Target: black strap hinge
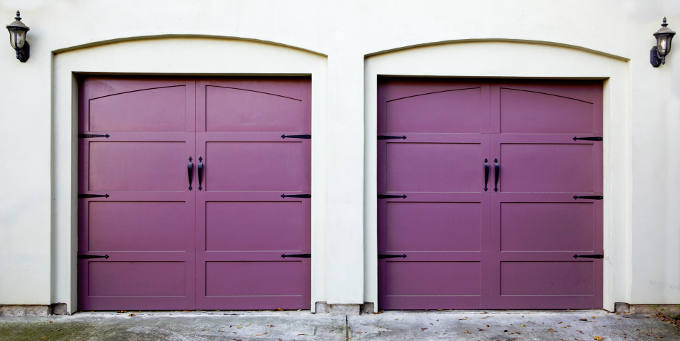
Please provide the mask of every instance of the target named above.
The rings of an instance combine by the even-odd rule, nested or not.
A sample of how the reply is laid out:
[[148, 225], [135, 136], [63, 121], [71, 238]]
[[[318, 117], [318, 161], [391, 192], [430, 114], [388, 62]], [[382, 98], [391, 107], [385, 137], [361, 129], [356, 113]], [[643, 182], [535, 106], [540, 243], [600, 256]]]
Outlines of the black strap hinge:
[[108, 259], [109, 257], [109, 255], [78, 255], [78, 258], [80, 259], [84, 259], [101, 258]]
[[296, 135], [290, 135], [282, 134], [281, 137], [282, 139], [289, 138], [307, 139], [311, 139], [311, 135], [310, 134]]
[[78, 194], [78, 198], [96, 198], [101, 197], [108, 198], [109, 196], [109, 194]]
[[594, 137], [573, 137], [574, 142], [575, 141], [579, 140], [592, 141], [603, 141], [603, 139], [602, 137], [598, 137], [592, 136]]
[[573, 258], [577, 259], [578, 258], [584, 258], [599, 259], [603, 259], [604, 257], [605, 256], [601, 254], [597, 254], [583, 255], [575, 254], [574, 253]]
[[603, 196], [599, 195], [591, 195], [581, 196], [575, 195], [574, 194], [573, 199], [577, 200], [578, 199], [584, 199], [599, 200], [603, 200]]
[[294, 198], [311, 198], [311, 194], [294, 194], [290, 195], [286, 194], [281, 194], [281, 198], [285, 198], [289, 197]]
[[406, 194], [396, 195], [378, 194], [378, 199], [396, 198], [406, 199], [407, 197], [407, 195]]
[[311, 258], [311, 254], [282, 254], [281, 257], [284, 258]]
[[386, 254], [379, 254], [378, 257], [379, 259], [392, 258], [405, 258], [408, 256], [405, 254], [398, 255]]
[[394, 136], [378, 135], [377, 138], [379, 140], [397, 139], [401, 139], [404, 140], [408, 137], [404, 136]]
[[104, 134], [95, 134], [81, 133], [83, 134], [78, 134], [78, 137], [81, 138], [95, 138], [102, 137], [109, 138], [110, 136], [108, 133]]

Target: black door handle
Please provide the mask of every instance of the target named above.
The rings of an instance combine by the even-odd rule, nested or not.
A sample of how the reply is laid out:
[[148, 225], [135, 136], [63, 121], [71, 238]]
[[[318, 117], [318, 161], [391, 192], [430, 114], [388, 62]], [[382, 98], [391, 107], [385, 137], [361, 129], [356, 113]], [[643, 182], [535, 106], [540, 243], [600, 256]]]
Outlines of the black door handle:
[[311, 254], [282, 254], [281, 257], [284, 258], [311, 258]]
[[584, 255], [575, 254], [574, 253], [573, 258], [587, 258], [598, 259], [602, 259], [604, 256], [602, 254], [598, 254]]
[[198, 179], [199, 185], [198, 189], [199, 191], [202, 190], [203, 171], [204, 169], [203, 161], [202, 157], [199, 156], [199, 163], [197, 168], [198, 170]]
[[495, 180], [494, 189], [495, 192], [498, 192], [498, 185], [500, 174], [500, 166], [496, 157], [494, 160], [494, 176]]
[[188, 176], [188, 180], [189, 184], [188, 189], [190, 192], [192, 189], [193, 171], [194, 164], [193, 166], [192, 157], [189, 157], [189, 162], [187, 166]]
[[379, 254], [378, 257], [379, 259], [392, 258], [405, 258], [408, 256], [405, 254], [398, 255], [384, 254]]
[[489, 177], [490, 167], [488, 163], [488, 159], [485, 158], [484, 161], [484, 191], [488, 191], [488, 181]]

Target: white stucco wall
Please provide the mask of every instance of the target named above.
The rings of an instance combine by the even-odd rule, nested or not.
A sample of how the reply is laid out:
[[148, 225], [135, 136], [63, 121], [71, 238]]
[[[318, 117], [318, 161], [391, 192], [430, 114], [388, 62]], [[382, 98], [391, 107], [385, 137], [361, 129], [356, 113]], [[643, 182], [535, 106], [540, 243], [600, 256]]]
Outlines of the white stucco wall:
[[[316, 169], [317, 175], [328, 180], [314, 188], [325, 208], [313, 227], [317, 234], [313, 248], [327, 257], [315, 257], [313, 300], [334, 303], [358, 303], [375, 300], [375, 269], [370, 256], [375, 243], [371, 228], [374, 203], [369, 198], [374, 161], [370, 158], [371, 144], [364, 141], [370, 122], [374, 75], [384, 72], [399, 74], [537, 77], [616, 77], [614, 82], [607, 81], [605, 94], [612, 120], [606, 133], [617, 137], [617, 143], [607, 142], [605, 153], [605, 192], [615, 196], [605, 201], [605, 232], [607, 259], [605, 274], [605, 302], [654, 303], [680, 303], [680, 258], [676, 257], [680, 239], [680, 181], [676, 174], [680, 166], [679, 142], [680, 88], [680, 52], [673, 51], [664, 66], [654, 70], [647, 60], [661, 17], [668, 16], [670, 27], [680, 31], [680, 2], [672, 0], [571, 0], [415, 1], [209, 1], [0, 0], [0, 21], [11, 22], [16, 9], [21, 9], [25, 24], [30, 26], [31, 59], [19, 64], [7, 42], [0, 55], [0, 180], [0, 304], [47, 304], [71, 299], [63, 263], [69, 239], [61, 228], [63, 209], [60, 137], [65, 131], [56, 114], [72, 89], [65, 88], [64, 71], [60, 63], [75, 55], [78, 63], [93, 58], [116, 59], [116, 63], [91, 62], [90, 67], [79, 71], [190, 73], [322, 73], [325, 83], [315, 89], [314, 99], [325, 98], [321, 110], [328, 123], [314, 138], [319, 139], [317, 152], [328, 157]], [[228, 50], [240, 43], [225, 38], [253, 39], [297, 47], [314, 53], [269, 44], [252, 52], [277, 51], [243, 64], [230, 65]], [[493, 38], [570, 45], [581, 49], [539, 44], [500, 43], [446, 44], [366, 57], [382, 51], [435, 42]], [[165, 56], [145, 51], [154, 41], [132, 38], [168, 35], [184, 36], [165, 46]], [[101, 46], [100, 42], [120, 39], [129, 41]], [[174, 70], [170, 60], [185, 60]], [[278, 54], [293, 58], [279, 64]], [[198, 36], [213, 36], [221, 39], [194, 39]], [[89, 44], [97, 45], [86, 49], [70, 48]]]

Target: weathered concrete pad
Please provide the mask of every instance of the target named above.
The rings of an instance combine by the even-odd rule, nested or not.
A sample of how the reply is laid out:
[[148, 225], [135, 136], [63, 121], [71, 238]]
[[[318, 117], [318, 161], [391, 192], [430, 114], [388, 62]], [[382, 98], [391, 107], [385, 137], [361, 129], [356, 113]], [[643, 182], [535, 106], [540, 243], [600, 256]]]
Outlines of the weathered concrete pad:
[[616, 314], [599, 311], [573, 311], [569, 312], [533, 311], [495, 311], [483, 312], [445, 311], [427, 312], [391, 312], [353, 317], [348, 317], [350, 340], [557, 340], [580, 340], [589, 341], [598, 340], [598, 336], [605, 340], [680, 340], [680, 330], [669, 323], [662, 322], [651, 316]]
[[165, 313], [128, 313], [121, 314], [113, 313], [80, 313], [69, 316], [29, 317], [12, 317], [0, 318], [0, 340], [85, 340], [89, 341], [110, 340], [275, 340], [345, 340], [346, 317], [323, 314], [312, 314], [307, 311], [295, 312], [241, 312], [237, 314], [228, 312], [213, 312], [197, 313], [187, 312]]
[[596, 340], [598, 336], [605, 340], [680, 340], [680, 328], [646, 315], [613, 314], [602, 311], [492, 311], [488, 312], [466, 311], [389, 312], [356, 316], [349, 316], [326, 314], [312, 314], [307, 311], [288, 312], [214, 312], [100, 313], [79, 313], [72, 316], [28, 317], [0, 317], [0, 340], [206, 340], [416, 340], [582, 340], [587, 341]]

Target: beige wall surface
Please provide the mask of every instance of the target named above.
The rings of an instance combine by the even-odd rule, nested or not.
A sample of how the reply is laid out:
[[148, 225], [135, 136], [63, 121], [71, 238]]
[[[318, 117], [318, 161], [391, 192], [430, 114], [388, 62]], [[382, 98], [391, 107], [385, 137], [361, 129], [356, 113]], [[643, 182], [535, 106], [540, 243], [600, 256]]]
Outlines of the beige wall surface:
[[[383, 73], [426, 76], [593, 77], [605, 79], [605, 193], [612, 197], [605, 198], [605, 309], [618, 300], [630, 303], [680, 303], [680, 259], [676, 254], [680, 239], [680, 152], [680, 85], [680, 51], [674, 51], [660, 69], [649, 66], [649, 52], [662, 17], [667, 15], [670, 27], [680, 31], [680, 1], [670, 0], [521, 0], [331, 1], [117, 0], [0, 0], [0, 21], [11, 22], [17, 8], [30, 28], [31, 56], [27, 63], [19, 63], [7, 42], [0, 55], [0, 221], [0, 304], [47, 304], [59, 301], [74, 305], [71, 262], [73, 258], [72, 212], [71, 123], [67, 114], [74, 93], [69, 78], [75, 72], [218, 74], [254, 73], [259, 74], [304, 73], [313, 75], [315, 109], [322, 124], [315, 127], [317, 161], [313, 166], [316, 204], [313, 248], [316, 252], [313, 281], [313, 301], [352, 303], [375, 302], [374, 204], [370, 197], [375, 162], [370, 141], [376, 76]], [[242, 60], [247, 53], [260, 57]]]

